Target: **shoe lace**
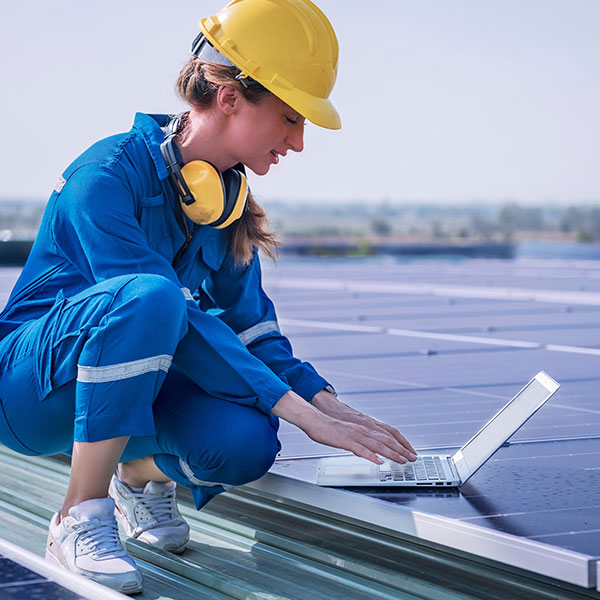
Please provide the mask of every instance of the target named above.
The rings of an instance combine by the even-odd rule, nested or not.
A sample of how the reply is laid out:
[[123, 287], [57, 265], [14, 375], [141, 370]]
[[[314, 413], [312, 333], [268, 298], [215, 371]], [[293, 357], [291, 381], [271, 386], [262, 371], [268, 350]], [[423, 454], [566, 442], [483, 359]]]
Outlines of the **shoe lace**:
[[91, 520], [75, 523], [72, 528], [78, 533], [77, 544], [82, 546], [97, 558], [110, 556], [115, 557], [122, 556], [126, 554], [120, 541], [116, 521], [110, 520], [91, 519]]
[[162, 526], [179, 523], [179, 519], [175, 512], [175, 490], [171, 488], [160, 494], [151, 494], [140, 492], [131, 491], [132, 496], [135, 498], [137, 507], [141, 510], [145, 523], [139, 524], [137, 530], [142, 531], [153, 528], [158, 524]]

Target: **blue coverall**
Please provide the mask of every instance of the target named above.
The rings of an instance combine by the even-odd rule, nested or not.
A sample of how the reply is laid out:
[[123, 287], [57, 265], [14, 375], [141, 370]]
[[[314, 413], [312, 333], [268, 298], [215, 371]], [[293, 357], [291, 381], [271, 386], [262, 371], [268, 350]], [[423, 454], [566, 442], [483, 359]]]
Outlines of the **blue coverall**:
[[91, 442], [131, 435], [122, 461], [153, 455], [157, 466], [170, 478], [191, 489], [197, 509], [228, 486], [242, 484], [260, 477], [271, 465], [280, 447], [277, 437], [278, 419], [269, 411], [290, 388], [307, 400], [328, 384], [311, 365], [294, 357], [288, 339], [280, 333], [273, 304], [262, 289], [260, 263], [256, 253], [249, 267], [238, 266], [228, 250], [229, 230], [197, 225], [185, 251], [173, 266], [173, 261], [185, 241], [175, 210], [177, 203], [160, 150], [169, 116], [137, 114], [131, 132], [110, 137], [93, 145], [66, 169], [52, 193], [30, 256], [0, 318], [0, 442], [18, 452], [31, 455], [71, 453], [73, 441]]

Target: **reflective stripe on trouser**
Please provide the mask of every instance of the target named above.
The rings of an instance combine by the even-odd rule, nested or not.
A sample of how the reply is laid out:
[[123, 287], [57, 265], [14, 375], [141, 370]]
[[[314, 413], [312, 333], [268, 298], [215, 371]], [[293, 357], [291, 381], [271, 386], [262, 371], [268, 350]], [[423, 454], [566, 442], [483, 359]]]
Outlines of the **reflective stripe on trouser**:
[[[191, 490], [196, 507], [201, 508], [212, 498], [229, 487], [246, 483], [262, 476], [271, 466], [280, 448], [277, 437], [278, 419], [273, 415], [266, 415], [254, 407], [221, 400], [208, 395], [176, 368], [172, 365], [152, 407], [156, 434], [130, 438], [122, 457], [125, 461], [152, 455], [160, 470], [170, 478]], [[71, 453], [73, 438], [73, 419], [77, 382], [73, 380], [51, 392], [42, 402], [31, 394], [22, 398], [20, 403], [8, 403], [8, 415], [14, 441], [7, 444], [18, 452], [29, 454], [44, 454]], [[2, 419], [0, 414], [0, 433]]]
[[178, 286], [161, 276], [144, 274], [116, 277], [95, 285], [68, 299], [58, 297], [54, 306], [45, 316], [21, 327], [0, 342], [0, 396], [6, 420], [18, 439], [23, 436], [31, 440], [23, 445], [34, 451], [36, 443], [30, 434], [45, 425], [40, 419], [30, 419], [29, 426], [17, 434], [15, 422], [23, 422], [16, 414], [24, 409], [28, 401], [45, 403], [50, 401], [49, 395], [70, 382], [76, 381], [70, 411], [72, 440], [90, 442], [130, 435], [151, 435], [155, 432], [152, 405], [169, 368], [172, 355], [187, 329], [186, 298]]

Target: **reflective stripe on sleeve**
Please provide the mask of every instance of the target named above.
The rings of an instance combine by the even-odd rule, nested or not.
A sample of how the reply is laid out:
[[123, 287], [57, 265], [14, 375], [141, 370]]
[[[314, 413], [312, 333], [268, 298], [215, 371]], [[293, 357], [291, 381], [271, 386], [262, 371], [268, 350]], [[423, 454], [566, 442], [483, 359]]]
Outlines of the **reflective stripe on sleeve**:
[[88, 383], [98, 383], [114, 381], [135, 377], [150, 372], [162, 370], [168, 372], [173, 357], [169, 355], [158, 355], [151, 357], [133, 361], [98, 367], [94, 367], [78, 365], [78, 370], [77, 381]]
[[261, 336], [267, 333], [274, 332], [281, 332], [276, 320], [271, 320], [269, 321], [265, 321], [257, 324], [238, 334], [239, 339], [247, 346]]
[[216, 482], [207, 481], [201, 480], [196, 477], [188, 464], [180, 458], [179, 463], [184, 473], [190, 482], [196, 485], [211, 487], [222, 486], [226, 490], [232, 489], [234, 486], [227, 484]]
[[183, 287], [181, 288], [180, 288], [183, 293], [186, 300], [189, 300], [194, 301], [193, 295], [191, 293], [188, 287]]

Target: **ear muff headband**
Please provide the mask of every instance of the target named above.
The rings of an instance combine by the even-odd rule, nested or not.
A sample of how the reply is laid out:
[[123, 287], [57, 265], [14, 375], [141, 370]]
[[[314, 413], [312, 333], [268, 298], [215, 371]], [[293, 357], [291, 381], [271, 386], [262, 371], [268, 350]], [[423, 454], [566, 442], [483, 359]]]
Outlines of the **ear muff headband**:
[[161, 144], [160, 149], [176, 193], [180, 197], [182, 210], [193, 222], [202, 225], [210, 225], [219, 229], [226, 227], [242, 216], [247, 202], [248, 188], [245, 175], [235, 168], [229, 169], [222, 174], [208, 161], [196, 160], [183, 165], [180, 152], [175, 142], [175, 137], [181, 123], [183, 113], [171, 118], [166, 130], [165, 141]]

